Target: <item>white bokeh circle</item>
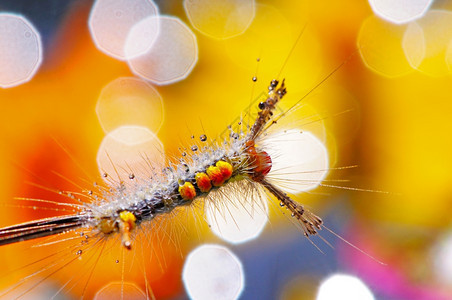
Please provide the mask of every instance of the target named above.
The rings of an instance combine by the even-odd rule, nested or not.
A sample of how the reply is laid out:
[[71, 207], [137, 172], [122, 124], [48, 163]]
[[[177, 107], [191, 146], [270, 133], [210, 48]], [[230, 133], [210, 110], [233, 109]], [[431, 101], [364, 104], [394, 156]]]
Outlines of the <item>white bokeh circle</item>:
[[429, 10], [423, 18], [410, 23], [407, 27], [403, 41], [403, 48], [406, 56], [412, 67], [430, 76], [438, 77], [450, 74], [450, 70], [448, 66], [448, 47], [452, 40], [452, 12], [445, 10]]
[[207, 221], [213, 233], [224, 240], [234, 244], [241, 243], [254, 239], [260, 235], [268, 221], [268, 209], [267, 196], [264, 191], [251, 185], [238, 182], [232, 182], [217, 192], [212, 193], [219, 193], [214, 196], [215, 200], [207, 200], [204, 207]]
[[217, 245], [204, 245], [197, 248], [190, 253], [186, 259], [183, 270], [182, 279], [189, 298], [198, 300], [209, 299], [225, 300], [238, 299], [244, 287], [244, 274], [242, 265], [238, 258], [227, 248]]
[[328, 153], [326, 148], [322, 142], [315, 136], [309, 132], [293, 129], [276, 132], [265, 137], [257, 143], [270, 155], [272, 162], [272, 168], [266, 179], [271, 181], [276, 185], [284, 189], [284, 191], [294, 194], [311, 190], [319, 186], [328, 173], [329, 164]]
[[317, 295], [316, 300], [329, 300], [333, 299], [338, 300], [374, 300], [375, 298], [369, 288], [358, 278], [353, 276], [341, 274], [336, 274], [331, 276], [322, 282], [319, 288]]
[[135, 125], [147, 127], [154, 133], [158, 132], [163, 123], [164, 115], [164, 106], [162, 97], [154, 87], [147, 82], [139, 78], [131, 77], [120, 77], [110, 82], [105, 86], [102, 89], [96, 104], [96, 113], [103, 130], [107, 133], [121, 126], [128, 125]]
[[370, 5], [375, 14], [387, 21], [397, 24], [401, 24], [410, 22], [423, 16], [426, 12], [430, 6], [433, 0], [369, 0]]
[[186, 78], [192, 71], [198, 59], [198, 49], [196, 37], [190, 29], [180, 20], [174, 17], [163, 16], [159, 17], [159, 35], [151, 48], [144, 54], [129, 60], [129, 67], [134, 74], [159, 85], [170, 84]]
[[[149, 49], [152, 45], [157, 35], [153, 34], [146, 36], [146, 38], [136, 39], [143, 36], [142, 31], [143, 27], [138, 24], [149, 17], [158, 16], [158, 7], [150, 0], [96, 0], [91, 9], [88, 23], [91, 36], [96, 46], [102, 51], [108, 55], [121, 60], [140, 55]], [[152, 33], [156, 28], [152, 28]]]
[[35, 74], [41, 64], [43, 55], [43, 50], [40, 35], [34, 26], [25, 18], [18, 15], [7, 13], [0, 13], [0, 87], [5, 88], [13, 87], [29, 81]]
[[255, 15], [255, 0], [184, 0], [184, 8], [192, 26], [205, 35], [213, 38], [222, 39], [230, 38], [241, 34], [249, 27], [253, 20]]
[[99, 171], [105, 181], [108, 182], [127, 179], [131, 173], [140, 178], [144, 178], [153, 174], [154, 171], [149, 169], [150, 162], [156, 170], [161, 170], [165, 162], [165, 157], [163, 145], [156, 135], [147, 128], [140, 126], [121, 126], [110, 132], [103, 139], [97, 153], [97, 162]]

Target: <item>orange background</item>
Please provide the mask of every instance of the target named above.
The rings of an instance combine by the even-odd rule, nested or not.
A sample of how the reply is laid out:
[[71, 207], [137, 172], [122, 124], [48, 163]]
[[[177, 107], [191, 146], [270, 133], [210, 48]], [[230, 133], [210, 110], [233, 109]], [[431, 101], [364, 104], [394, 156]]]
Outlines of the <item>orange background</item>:
[[[267, 19], [246, 36], [225, 40], [210, 39], [193, 29], [198, 40], [199, 60], [191, 75], [185, 80], [171, 85], [156, 87], [164, 101], [164, 124], [158, 135], [168, 153], [177, 154], [182, 142], [188, 141], [191, 134], [212, 136], [223, 131], [227, 124], [236, 118], [249, 103], [256, 67], [258, 80], [254, 93], [258, 94], [279, 71], [301, 29], [307, 23], [306, 29], [283, 71], [288, 90], [288, 102], [294, 101], [351, 55], [350, 60], [310, 98], [310, 102], [322, 115], [333, 116], [325, 120], [327, 131], [327, 144], [332, 155], [333, 167], [359, 165], [355, 169], [331, 172], [330, 179], [351, 179], [345, 185], [389, 193], [355, 192], [322, 188], [319, 193], [346, 194], [346, 215], [355, 229], [350, 236], [352, 242], [399, 271], [409, 284], [451, 292], [450, 288], [435, 279], [431, 254], [434, 243], [445, 233], [450, 231], [452, 148], [450, 134], [452, 127], [451, 75], [432, 77], [414, 70], [405, 75], [389, 78], [368, 67], [356, 51], [359, 32], [365, 20], [373, 14], [366, 1], [280, 1], [276, 4], [263, 0], [264, 8], [258, 7], [257, 14], [265, 11]], [[43, 64], [34, 78], [29, 82], [14, 88], [0, 90], [0, 197], [4, 204], [0, 212], [0, 225], [4, 226], [36, 218], [54, 215], [54, 211], [29, 209], [18, 206], [13, 197], [26, 197], [61, 200], [57, 195], [26, 184], [33, 181], [51, 188], [74, 190], [74, 186], [55, 175], [54, 171], [79, 182], [98, 177], [96, 153], [104, 135], [95, 112], [97, 98], [103, 86], [120, 76], [133, 76], [126, 64], [109, 57], [96, 49], [90, 37], [87, 25], [90, 2], [68, 9], [45, 50]], [[216, 241], [204, 226], [200, 227], [205, 234], [199, 240], [182, 238], [182, 251], [166, 250], [170, 267], [161, 282], [152, 285], [156, 295], [168, 297], [181, 293], [180, 273], [183, 259], [179, 254], [205, 241]], [[333, 214], [339, 204], [317, 195], [302, 195], [297, 200], [305, 202], [319, 214]], [[274, 209], [270, 212], [272, 224], [267, 227], [266, 236], [285, 231], [291, 224]], [[9, 261], [4, 274], [21, 263], [22, 259], [12, 246], [0, 248], [1, 261]], [[164, 13], [178, 16], [189, 25], [181, 4], [177, 1], [160, 8]], [[298, 295], [312, 296], [320, 279], [313, 275], [306, 286]], [[100, 271], [95, 273], [89, 296], [105, 284]], [[384, 31], [374, 33], [376, 46], [388, 47]], [[396, 63], [404, 64], [402, 53], [395, 51], [388, 54]], [[402, 28], [387, 24], [387, 33]], [[263, 237], [262, 248], [271, 243], [271, 239]], [[76, 164], [81, 165], [92, 178], [87, 178]], [[38, 257], [45, 249], [31, 251]], [[256, 66], [256, 57], [262, 61]], [[347, 110], [352, 112], [337, 115]]]

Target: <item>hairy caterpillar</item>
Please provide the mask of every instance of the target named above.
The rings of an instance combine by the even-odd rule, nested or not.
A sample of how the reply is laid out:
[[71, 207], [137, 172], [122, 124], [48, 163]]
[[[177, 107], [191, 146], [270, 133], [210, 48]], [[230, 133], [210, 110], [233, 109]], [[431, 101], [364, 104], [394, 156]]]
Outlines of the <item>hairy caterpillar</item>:
[[[80, 213], [6, 227], [2, 229], [2, 243], [4, 244], [56, 234], [55, 238], [43, 239], [41, 250], [59, 244], [63, 245], [62, 250], [35, 265], [29, 266], [39, 271], [19, 283], [33, 282], [33, 277], [37, 279], [36, 286], [40, 285], [42, 279], [73, 264], [81, 264], [88, 274], [74, 274], [64, 281], [63, 288], [70, 290], [78, 288], [78, 293], [89, 297], [84, 288], [85, 282], [91, 284], [90, 274], [95, 272], [98, 258], [105, 259], [107, 253], [117, 251], [112, 262], [118, 261], [117, 268], [127, 269], [131, 267], [121, 258], [127, 255], [130, 247], [136, 256], [140, 256], [141, 246], [151, 248], [157, 258], [159, 239], [176, 239], [170, 230], [161, 229], [158, 220], [150, 220], [172, 212], [175, 207], [184, 206], [202, 198], [210, 197], [213, 204], [228, 185], [235, 187], [228, 194], [251, 193], [258, 186], [274, 196], [297, 221], [305, 235], [315, 235], [322, 226], [322, 221], [288, 196], [285, 191], [269, 181], [275, 157], [270, 156], [263, 145], [267, 133], [271, 136], [269, 129], [281, 127], [280, 133], [276, 129], [273, 138], [284, 140], [285, 132], [293, 140], [293, 136], [307, 134], [288, 129], [281, 125], [288, 112], [299, 108], [296, 103], [301, 97], [294, 98], [294, 103], [281, 112], [274, 112], [278, 101], [285, 93], [282, 80], [270, 83], [270, 95], [258, 106], [254, 103], [253, 108], [259, 110], [260, 115], [251, 121], [248, 129], [246, 118], [240, 119], [243, 124], [242, 128], [227, 130], [227, 145], [222, 145], [225, 137], [217, 138], [216, 144], [211, 144], [207, 151], [197, 150], [196, 154], [197, 159], [188, 159], [180, 165], [173, 163], [165, 172], [155, 171], [154, 179], [147, 182], [130, 172], [133, 178], [116, 178], [115, 174], [108, 173], [107, 178], [113, 178], [114, 186], [86, 189], [84, 197], [94, 204], [81, 204], [78, 200], [82, 197], [73, 192], [60, 191], [73, 203], [65, 205], [69, 209], [74, 209]], [[145, 235], [135, 242], [137, 232], [156, 231], [158, 236], [149, 241]], [[319, 173], [322, 179], [328, 167], [312, 172]], [[146, 278], [147, 270], [142, 270], [138, 277]], [[246, 109], [244, 113], [249, 118], [256, 117]], [[141, 182], [142, 189], [135, 186], [135, 182]], [[315, 186], [319, 179], [311, 180]], [[164, 260], [155, 264], [165, 265]], [[141, 259], [135, 258], [134, 261], [139, 263]], [[148, 221], [156, 224], [146, 225]], [[263, 77], [258, 73], [259, 81]], [[299, 123], [308, 123], [311, 121], [303, 121]], [[200, 143], [200, 149], [205, 144]], [[143, 286], [148, 287], [147, 281]], [[151, 295], [149, 288], [147, 295]], [[125, 280], [131, 277], [126, 275]], [[207, 134], [208, 137], [216, 135]]]

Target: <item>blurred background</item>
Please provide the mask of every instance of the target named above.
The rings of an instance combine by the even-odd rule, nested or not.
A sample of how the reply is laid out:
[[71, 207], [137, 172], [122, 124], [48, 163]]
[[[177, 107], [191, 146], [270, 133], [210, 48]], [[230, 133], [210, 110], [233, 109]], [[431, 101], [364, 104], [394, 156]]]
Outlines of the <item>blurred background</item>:
[[[72, 182], [84, 182], [81, 186], [88, 189], [109, 167], [103, 156], [119, 140], [139, 135], [144, 141], [136, 148], [128, 143], [127, 153], [140, 153], [143, 146], [157, 150], [149, 156], [161, 166], [192, 146], [191, 135], [212, 138], [218, 135], [264, 92], [271, 78], [285, 78], [288, 91], [283, 108], [289, 108], [344, 61], [344, 66], [306, 98], [308, 113], [300, 109], [287, 118], [293, 121], [316, 113], [320, 135], [329, 152], [331, 170], [324, 184], [368, 190], [358, 191], [324, 186], [295, 198], [324, 219], [326, 226], [367, 254], [323, 229], [322, 236], [332, 247], [316, 237], [314, 247], [275, 205], [270, 205], [269, 220], [260, 236], [246, 243], [231, 245], [215, 236], [202, 219], [188, 221], [177, 247], [163, 243], [160, 252], [166, 257], [164, 267], [148, 266], [147, 278], [156, 298], [183, 299], [189, 297], [182, 281], [183, 266], [189, 252], [206, 243], [223, 245], [239, 259], [244, 284], [236, 294], [242, 299], [336, 299], [345, 292], [343, 299], [452, 299], [452, 231], [451, 222], [452, 116], [452, 1], [338, 1], [154, 1], [111, 1], [1, 0], [0, 5], [0, 168], [1, 226], [66, 213], [53, 210], [54, 205], [39, 204], [40, 209], [18, 202], [14, 196], [66, 201], [50, 189], [80, 191]], [[100, 263], [88, 278], [58, 294], [62, 299], [91, 298], [103, 288], [116, 293], [110, 282], [121, 281], [121, 269]], [[37, 260], [48, 252], [47, 247], [29, 248], [18, 252], [22, 245], [1, 247], [0, 256], [4, 264], [0, 287], [4, 289], [27, 274], [30, 268], [16, 270], [26, 259]], [[49, 298], [77, 272], [75, 266], [69, 265], [39, 284], [40, 295], [26, 292], [32, 298]], [[142, 269], [136, 268], [125, 280], [135, 289], [146, 290]], [[119, 154], [114, 153], [113, 162], [126, 160]], [[139, 125], [139, 132], [129, 130]]]

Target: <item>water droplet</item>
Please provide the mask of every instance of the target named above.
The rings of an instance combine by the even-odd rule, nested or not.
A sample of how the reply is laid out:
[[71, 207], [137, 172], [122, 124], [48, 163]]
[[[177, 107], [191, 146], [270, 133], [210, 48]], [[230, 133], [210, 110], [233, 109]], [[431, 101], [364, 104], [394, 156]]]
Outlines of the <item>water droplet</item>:
[[181, 170], [187, 173], [190, 171], [188, 170], [190, 170], [188, 165], [184, 163], [180, 165]]
[[78, 250], [76, 253], [77, 255], [81, 255], [82, 254], [82, 250]]
[[198, 150], [198, 146], [194, 145], [191, 147], [191, 150], [195, 152], [196, 151]]
[[133, 180], [135, 177], [136, 176], [132, 173], [130, 174], [129, 175], [129, 179]]
[[252, 78], [253, 82], [256, 82], [257, 81], [257, 77], [255, 76]]
[[204, 142], [205, 141], [207, 140], [207, 136], [204, 134], [203, 133], [200, 137], [200, 140]]
[[284, 207], [284, 204], [281, 200], [280, 205], [280, 207]]
[[191, 139], [194, 139], [194, 135], [191, 135]]
[[183, 156], [185, 157], [187, 154], [186, 152], [183, 152], [182, 155]]
[[119, 260], [116, 260], [115, 263], [119, 263]]
[[168, 167], [167, 167], [162, 170], [163, 174], [168, 175], [172, 174], [174, 170], [172, 169], [174, 168]]
[[107, 173], [103, 173], [102, 175], [104, 178], [108, 177], [108, 174]]

